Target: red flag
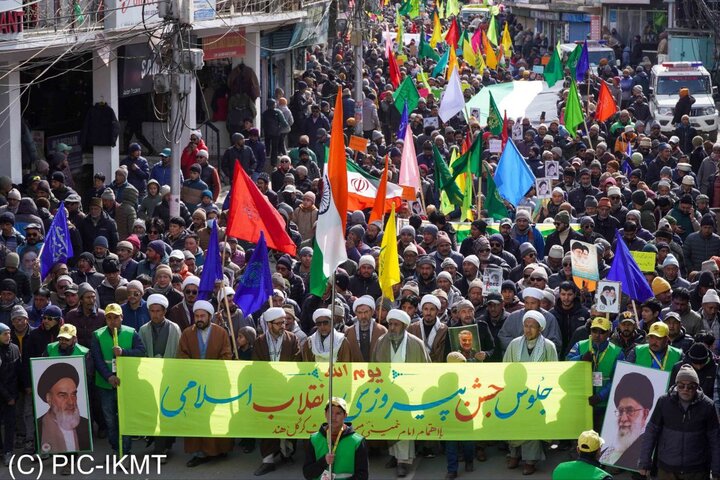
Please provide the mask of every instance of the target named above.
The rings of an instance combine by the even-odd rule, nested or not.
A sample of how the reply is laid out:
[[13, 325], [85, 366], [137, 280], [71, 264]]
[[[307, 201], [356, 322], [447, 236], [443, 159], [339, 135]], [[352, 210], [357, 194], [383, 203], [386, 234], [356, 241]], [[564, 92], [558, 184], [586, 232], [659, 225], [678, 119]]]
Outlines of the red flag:
[[396, 90], [399, 86], [401, 81], [399, 68], [394, 55], [391, 50], [387, 50], [386, 52], [388, 60], [389, 76], [391, 82]]
[[287, 253], [296, 256], [296, 246], [285, 229], [285, 222], [278, 211], [271, 205], [266, 196], [262, 194], [237, 161], [236, 162], [232, 187], [226, 235], [255, 243], [260, 239], [260, 231], [264, 231], [268, 248]]
[[613, 96], [605, 82], [601, 82], [600, 90], [595, 115], [596, 120], [603, 122], [607, 121], [610, 118], [618, 111], [618, 107]]
[[507, 113], [505, 109], [504, 114], [503, 125], [501, 137], [502, 141], [502, 149], [504, 150], [508, 140], [508, 131], [507, 133], [508, 127]]
[[386, 153], [385, 160], [385, 167], [383, 171], [375, 200], [368, 222], [371, 223], [376, 220], [383, 220], [386, 208], [386, 202], [387, 188], [389, 164], [389, 155]]
[[460, 34], [459, 27], [457, 23], [456, 18], [453, 18], [448, 31], [446, 34], [445, 39], [447, 44], [457, 50]]

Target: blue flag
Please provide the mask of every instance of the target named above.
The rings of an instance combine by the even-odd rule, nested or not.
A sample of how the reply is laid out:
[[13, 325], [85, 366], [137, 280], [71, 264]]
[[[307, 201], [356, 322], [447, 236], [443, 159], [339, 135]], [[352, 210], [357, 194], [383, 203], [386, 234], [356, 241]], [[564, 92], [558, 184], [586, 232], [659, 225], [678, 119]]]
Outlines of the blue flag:
[[641, 302], [643, 302], [655, 296], [644, 275], [631, 254], [620, 233], [620, 230], [616, 230], [616, 241], [615, 254], [611, 268], [606, 278], [608, 280], [621, 282], [622, 292], [628, 295], [632, 299]]
[[64, 202], [61, 202], [57, 212], [46, 235], [44, 243], [40, 255], [41, 275], [41, 279], [45, 278], [54, 266], [58, 263], [66, 263], [74, 254], [69, 234], [68, 224]]
[[268, 253], [264, 234], [261, 230], [259, 240], [246, 267], [244, 274], [238, 283], [234, 297], [235, 304], [240, 308], [244, 315], [249, 315], [259, 310], [272, 294], [273, 290], [271, 276]]
[[589, 62], [589, 57], [587, 41], [586, 39], [582, 48], [581, 54], [576, 65], [576, 73], [575, 77], [577, 82], [583, 82], [588, 71], [590, 67]]
[[407, 101], [405, 101], [400, 121], [398, 133], [397, 138], [401, 139], [405, 139], [405, 132], [409, 122], [409, 118], [408, 105]]
[[512, 139], [508, 139], [505, 149], [503, 151], [494, 176], [494, 180], [499, 194], [514, 206], [517, 206], [520, 201], [528, 191], [534, 185], [536, 177], [515, 145]]
[[217, 221], [213, 221], [207, 253], [203, 266], [198, 292], [197, 300], [209, 300], [215, 289], [215, 282], [223, 279], [223, 271], [219, 249], [218, 232]]
[[632, 168], [630, 164], [630, 159], [633, 153], [631, 144], [628, 140], [625, 153], [626, 157], [623, 162], [621, 168], [625, 176], [629, 177], [632, 171]]

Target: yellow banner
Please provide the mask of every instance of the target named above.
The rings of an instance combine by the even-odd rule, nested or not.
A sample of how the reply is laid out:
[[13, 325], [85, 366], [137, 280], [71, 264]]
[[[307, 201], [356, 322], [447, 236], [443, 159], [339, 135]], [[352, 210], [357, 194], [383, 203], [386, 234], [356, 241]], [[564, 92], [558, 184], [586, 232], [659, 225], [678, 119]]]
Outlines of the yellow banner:
[[[370, 439], [472, 440], [570, 439], [592, 427], [592, 412], [586, 399], [592, 394], [590, 362], [553, 362], [547, 363], [398, 364], [347, 363], [334, 365], [333, 396], [344, 397], [349, 405], [348, 419], [359, 433]], [[121, 380], [118, 395], [120, 430], [123, 435], [158, 436], [264, 438], [306, 438], [324, 423], [324, 411], [328, 397], [328, 364], [191, 360], [119, 357], [117, 374]]]
[[655, 271], [656, 263], [656, 259], [657, 253], [652, 252], [630, 251], [631, 254], [642, 272], [651, 272]]

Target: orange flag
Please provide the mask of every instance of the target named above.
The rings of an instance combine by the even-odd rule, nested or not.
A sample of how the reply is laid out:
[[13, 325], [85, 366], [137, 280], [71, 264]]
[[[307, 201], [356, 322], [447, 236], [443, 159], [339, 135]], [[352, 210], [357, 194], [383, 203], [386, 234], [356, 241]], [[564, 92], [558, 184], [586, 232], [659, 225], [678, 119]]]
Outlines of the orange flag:
[[613, 96], [605, 82], [601, 82], [601, 83], [597, 106], [595, 114], [595, 118], [600, 121], [605, 122], [610, 118], [618, 111], [618, 107]]
[[389, 164], [389, 155], [386, 153], [385, 160], [385, 167], [381, 177], [373, 207], [370, 215], [368, 223], [378, 220], [383, 221], [386, 208], [386, 202], [387, 188]]

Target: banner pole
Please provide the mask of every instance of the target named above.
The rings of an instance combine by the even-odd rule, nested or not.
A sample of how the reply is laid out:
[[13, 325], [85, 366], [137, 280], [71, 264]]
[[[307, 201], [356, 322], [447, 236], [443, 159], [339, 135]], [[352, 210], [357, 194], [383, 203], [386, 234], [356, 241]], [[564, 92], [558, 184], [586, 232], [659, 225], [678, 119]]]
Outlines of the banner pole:
[[[328, 388], [328, 395], [330, 415], [328, 417], [328, 428], [326, 434], [326, 438], [328, 445], [328, 452], [332, 453], [332, 412], [333, 384], [334, 344], [335, 325], [334, 324], [334, 311], [336, 295], [335, 282], [335, 272], [338, 267], [335, 267], [331, 276], [331, 286], [330, 323], [331, 328], [329, 342], [330, 340], [330, 348], [328, 372], [329, 373]], [[333, 478], [332, 471], [334, 465], [329, 465], [328, 467], [330, 475], [329, 478]], [[339, 438], [337, 440], [339, 443]]]
[[[227, 321], [231, 339], [231, 344], [233, 351], [235, 359], [239, 359], [235, 334], [230, 311], [229, 304], [225, 290], [224, 282], [223, 281], [222, 290], [225, 308], [228, 317]], [[223, 245], [221, 257], [221, 268], [224, 268], [225, 256], [225, 245]], [[246, 312], [242, 312], [244, 316]]]

